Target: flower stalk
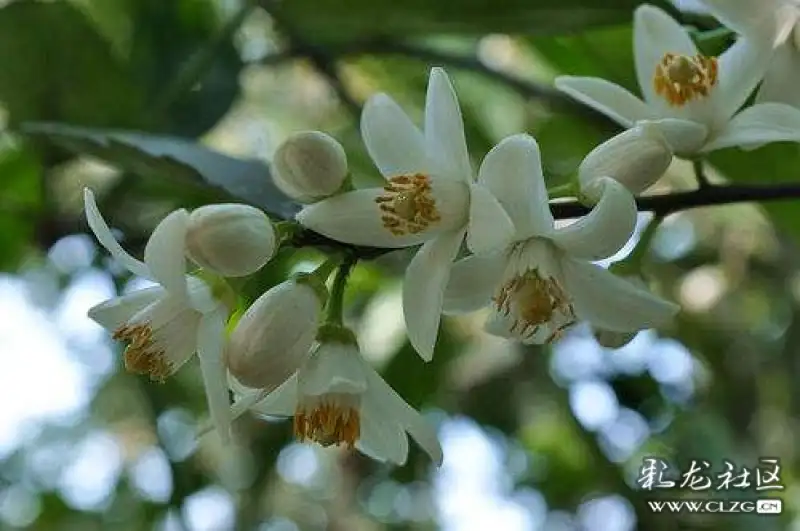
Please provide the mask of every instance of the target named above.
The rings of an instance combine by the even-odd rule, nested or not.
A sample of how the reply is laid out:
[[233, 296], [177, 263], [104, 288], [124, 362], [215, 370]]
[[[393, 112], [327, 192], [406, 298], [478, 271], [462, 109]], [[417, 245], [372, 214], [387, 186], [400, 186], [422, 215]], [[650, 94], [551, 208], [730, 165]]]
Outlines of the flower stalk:
[[357, 260], [358, 259], [349, 255], [339, 267], [333, 282], [330, 293], [330, 297], [326, 311], [325, 324], [342, 326], [343, 322], [344, 293], [349, 275]]

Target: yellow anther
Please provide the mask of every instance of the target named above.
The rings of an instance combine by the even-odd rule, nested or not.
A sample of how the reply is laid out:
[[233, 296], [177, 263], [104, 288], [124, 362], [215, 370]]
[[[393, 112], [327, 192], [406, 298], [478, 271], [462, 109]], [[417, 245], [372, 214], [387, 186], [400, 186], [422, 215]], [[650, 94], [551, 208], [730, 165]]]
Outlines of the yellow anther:
[[349, 448], [353, 448], [360, 435], [360, 417], [358, 411], [353, 407], [339, 405], [336, 400], [325, 401], [324, 399], [311, 408], [299, 408], [294, 417], [293, 425], [295, 437], [301, 442], [311, 440], [325, 447], [332, 445], [344, 444]]
[[384, 188], [385, 192], [375, 199], [382, 213], [382, 221], [385, 228], [395, 235], [399, 236], [419, 233], [441, 220], [432, 191], [430, 179], [426, 174], [410, 174], [392, 177]]
[[711, 89], [718, 83], [718, 63], [716, 57], [708, 57], [701, 55], [689, 56], [666, 53], [656, 68], [653, 83], [655, 91], [669, 102], [673, 106], [681, 106], [696, 98], [709, 96]]
[[113, 339], [129, 343], [123, 354], [125, 369], [136, 374], [148, 374], [153, 381], [162, 382], [172, 373], [172, 364], [167, 360], [164, 349], [158, 347], [153, 338], [153, 332], [151, 326], [145, 323], [131, 325], [125, 324], [116, 329], [113, 334]]
[[555, 326], [557, 322], [561, 322], [545, 341], [548, 343], [559, 338], [564, 330], [576, 322], [574, 310], [568, 296], [556, 279], [542, 277], [537, 270], [530, 270], [523, 274], [516, 276], [502, 286], [493, 300], [499, 312], [505, 316], [511, 316], [513, 320], [510, 332], [523, 337], [531, 337], [539, 331], [541, 326], [549, 324]]

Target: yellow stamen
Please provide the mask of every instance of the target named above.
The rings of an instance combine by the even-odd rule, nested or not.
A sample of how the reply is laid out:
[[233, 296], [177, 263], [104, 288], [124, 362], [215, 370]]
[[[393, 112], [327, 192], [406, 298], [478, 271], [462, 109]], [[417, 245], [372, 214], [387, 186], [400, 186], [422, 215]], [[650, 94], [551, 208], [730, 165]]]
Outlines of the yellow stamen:
[[358, 411], [352, 407], [343, 407], [333, 401], [322, 401], [309, 410], [305, 408], [299, 408], [294, 417], [294, 435], [300, 442], [311, 440], [325, 447], [344, 443], [347, 447], [352, 449], [360, 436], [360, 417]]
[[129, 343], [123, 354], [125, 369], [136, 374], [149, 374], [151, 380], [163, 383], [172, 372], [172, 364], [167, 360], [164, 350], [158, 347], [153, 339], [153, 332], [151, 326], [145, 323], [131, 325], [125, 324], [116, 329], [113, 335], [113, 339]]
[[568, 296], [556, 279], [542, 277], [538, 270], [530, 270], [523, 274], [516, 276], [502, 286], [493, 300], [499, 312], [505, 316], [512, 315], [514, 320], [510, 331], [522, 337], [531, 337], [539, 331], [541, 326], [566, 319], [565, 323], [557, 327], [544, 342], [549, 343], [561, 337], [564, 330], [576, 323], [574, 310]]
[[656, 68], [653, 83], [656, 93], [662, 96], [673, 106], [681, 106], [695, 98], [708, 96], [712, 88], [718, 83], [718, 63], [716, 57], [708, 57], [701, 55], [689, 56], [666, 53]]
[[384, 188], [385, 192], [374, 199], [382, 213], [383, 226], [393, 234], [399, 236], [418, 233], [423, 231], [431, 225], [439, 222], [441, 218], [436, 206], [429, 177], [422, 174], [411, 174], [392, 177]]

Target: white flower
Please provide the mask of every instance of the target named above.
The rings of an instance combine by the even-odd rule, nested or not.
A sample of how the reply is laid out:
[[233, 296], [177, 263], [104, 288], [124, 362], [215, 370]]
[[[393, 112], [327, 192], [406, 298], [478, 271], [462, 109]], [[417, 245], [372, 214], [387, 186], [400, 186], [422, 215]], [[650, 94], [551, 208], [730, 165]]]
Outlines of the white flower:
[[687, 157], [731, 146], [749, 147], [775, 141], [800, 141], [800, 110], [780, 103], [760, 103], [736, 113], [763, 77], [772, 49], [767, 39], [740, 39], [718, 58], [701, 56], [687, 31], [661, 9], [648, 5], [637, 7], [634, 23], [634, 49], [637, 74], [644, 101], [614, 83], [598, 78], [563, 76], [556, 79], [556, 87], [585, 104], [603, 113], [624, 126], [629, 127], [642, 120], [652, 120], [660, 127], [676, 154]]
[[346, 154], [340, 143], [325, 133], [317, 131], [307, 131], [290, 136], [277, 148], [273, 157], [272, 170], [272, 178], [278, 188], [292, 198], [303, 203], [309, 203], [332, 195], [341, 188], [348, 173]]
[[102, 246], [133, 274], [160, 284], [115, 298], [90, 308], [88, 316], [113, 333], [113, 338], [128, 343], [124, 356], [125, 367], [131, 372], [150, 375], [153, 381], [163, 381], [177, 370], [196, 352], [199, 359], [211, 416], [215, 426], [224, 442], [229, 440], [230, 414], [225, 370], [222, 359], [225, 324], [228, 312], [227, 307], [216, 299], [208, 285], [199, 278], [185, 275], [185, 237], [189, 215], [184, 209], [176, 210], [159, 223], [147, 243], [143, 262], [126, 253], [116, 240], [100, 214], [91, 191], [85, 188], [84, 194], [86, 215], [90, 227]]
[[546, 343], [558, 338], [564, 330], [581, 319], [612, 331], [629, 331], [659, 325], [671, 318], [678, 309], [673, 305], [589, 262], [611, 256], [625, 244], [634, 230], [637, 212], [633, 197], [620, 183], [608, 177], [597, 180], [592, 186], [602, 187], [599, 201], [590, 213], [568, 226], [557, 229], [549, 207], [536, 140], [527, 135], [516, 135], [503, 141], [487, 155], [482, 172], [486, 176], [484, 182], [501, 202], [515, 223], [516, 232], [513, 243], [503, 252], [495, 255], [472, 255], [455, 264], [445, 296], [445, 311], [449, 313], [468, 312], [491, 304], [492, 312], [486, 329], [494, 334], [517, 338], [526, 343]]
[[363, 139], [370, 155], [387, 182], [384, 187], [352, 191], [306, 207], [296, 216], [299, 222], [317, 232], [339, 241], [366, 246], [397, 248], [424, 243], [408, 267], [404, 281], [403, 306], [410, 341], [425, 361], [432, 358], [440, 320], [443, 293], [452, 263], [466, 234], [468, 247], [476, 254], [503, 247], [512, 233], [511, 221], [495, 198], [483, 187], [475, 183], [464, 135], [463, 122], [454, 90], [443, 69], [433, 68], [430, 74], [425, 110], [424, 135], [393, 100], [382, 93], [373, 97], [365, 104], [361, 125]]
[[[632, 194], [637, 194], [647, 189], [663, 175], [672, 162], [673, 154], [669, 145], [657, 125], [650, 122], [640, 122], [635, 126], [609, 139], [592, 150], [584, 159], [578, 168], [578, 179], [582, 192], [596, 188], [592, 185], [598, 178], [611, 177], [624, 185]], [[592, 204], [599, 198], [588, 198]]]
[[263, 392], [245, 388], [231, 381], [234, 392], [241, 397], [234, 403], [232, 415], [237, 416], [249, 409], [264, 415], [294, 417], [294, 434], [298, 440], [315, 442], [324, 446], [343, 445], [349, 448], [355, 447], [373, 458], [402, 465], [407, 460], [408, 446], [407, 433], [419, 443], [437, 465], [442, 463], [442, 451], [435, 431], [420, 414], [405, 402], [362, 357], [352, 339], [342, 340], [327, 340], [318, 344], [308, 361], [282, 385], [266, 396]]
[[264, 212], [252, 206], [240, 204], [216, 204], [201, 207], [192, 211], [189, 220], [186, 235], [186, 245], [188, 256], [198, 265], [226, 277], [240, 277], [254, 273], [266, 264], [276, 251], [276, 238], [275, 231], [269, 219]]
[[760, 39], [765, 31], [774, 45], [774, 52], [757, 97], [757, 101], [766, 101], [781, 102], [800, 108], [800, 29], [800, 0], [701, 0], [708, 8], [713, 15], [731, 29], [747, 38]]
[[324, 301], [320, 294], [308, 283], [312, 280], [307, 277], [287, 280], [271, 288], [257, 299], [242, 316], [231, 334], [225, 349], [225, 359], [228, 369], [237, 380], [248, 387], [271, 390], [281, 384], [305, 362], [315, 339], [320, 322], [320, 315]]

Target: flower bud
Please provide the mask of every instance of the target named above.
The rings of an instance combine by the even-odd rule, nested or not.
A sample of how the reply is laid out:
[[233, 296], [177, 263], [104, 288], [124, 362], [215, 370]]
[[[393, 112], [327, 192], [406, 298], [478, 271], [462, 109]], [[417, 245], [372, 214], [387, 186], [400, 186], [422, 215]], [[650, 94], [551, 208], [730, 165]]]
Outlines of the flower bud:
[[311, 284], [295, 280], [287, 280], [269, 290], [256, 300], [244, 313], [230, 336], [225, 352], [226, 363], [230, 372], [241, 384], [252, 388], [272, 390], [288, 379], [306, 360], [316, 336], [323, 304], [319, 295]]
[[323, 132], [315, 131], [308, 131], [295, 134], [283, 142], [274, 153], [272, 168], [272, 177], [277, 187], [291, 198], [304, 203], [309, 203], [332, 195], [341, 188], [348, 173], [346, 154], [342, 146], [333, 138]]
[[245, 276], [253, 273], [265, 265], [274, 254], [276, 247], [276, 237], [274, 229], [267, 215], [257, 208], [240, 204], [219, 204], [204, 206], [193, 211], [190, 216], [186, 237], [187, 253], [192, 260], [202, 267], [227, 277]]
[[[582, 162], [578, 171], [581, 190], [588, 188], [593, 181], [601, 177], [610, 177], [622, 183], [634, 194], [642, 192], [658, 180], [666, 171], [672, 160], [673, 152], [657, 125], [651, 122], [642, 122], [599, 145], [588, 154]], [[591, 200], [591, 194], [585, 193]]]

